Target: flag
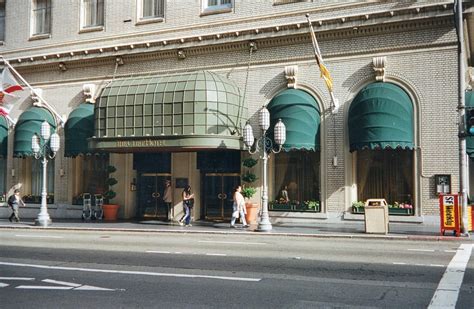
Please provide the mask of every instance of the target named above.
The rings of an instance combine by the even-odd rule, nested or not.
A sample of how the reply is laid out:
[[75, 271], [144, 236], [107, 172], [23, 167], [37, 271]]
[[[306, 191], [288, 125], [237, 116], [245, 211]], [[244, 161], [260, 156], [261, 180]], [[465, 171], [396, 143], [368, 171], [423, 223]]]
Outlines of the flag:
[[8, 68], [4, 68], [1, 76], [0, 97], [0, 115], [7, 116], [12, 108], [13, 105], [20, 97], [13, 94], [13, 92], [24, 90], [21, 86], [16, 80], [11, 73]]
[[318, 42], [317, 42], [311, 22], [309, 19], [309, 16], [307, 16], [308, 21], [310, 29], [310, 32], [314, 50], [316, 61], [320, 69], [321, 75], [321, 76], [324, 80], [329, 91], [329, 92], [333, 92], [333, 83], [332, 78], [329, 71], [325, 65], [322, 58], [319, 48]]

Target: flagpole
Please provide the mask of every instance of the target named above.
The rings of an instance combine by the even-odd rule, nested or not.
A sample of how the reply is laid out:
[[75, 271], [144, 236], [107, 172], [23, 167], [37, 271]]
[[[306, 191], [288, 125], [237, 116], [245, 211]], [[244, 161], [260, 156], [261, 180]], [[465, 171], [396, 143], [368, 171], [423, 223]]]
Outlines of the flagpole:
[[[324, 62], [322, 58], [318, 42], [317, 41], [309, 14], [306, 14], [306, 16], [310, 30], [311, 39], [316, 61], [321, 70], [321, 65], [325, 66], [324, 65]], [[339, 108], [339, 102], [337, 98], [335, 96], [331, 88], [327, 84], [332, 104], [332, 111], [333, 113], [337, 113]]]
[[0, 57], [4, 62], [16, 75], [36, 96], [40, 99], [41, 103], [45, 105], [58, 119], [60, 123], [60, 125], [64, 127], [65, 123], [65, 120], [56, 111], [52, 106], [48, 104], [44, 98], [24, 79], [6, 59], [2, 56], [0, 56]]

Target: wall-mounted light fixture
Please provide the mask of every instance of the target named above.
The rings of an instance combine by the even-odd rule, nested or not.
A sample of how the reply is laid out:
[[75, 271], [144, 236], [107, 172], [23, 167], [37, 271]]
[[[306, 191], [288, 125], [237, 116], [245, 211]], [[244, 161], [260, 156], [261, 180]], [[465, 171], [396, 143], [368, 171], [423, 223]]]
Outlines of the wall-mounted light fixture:
[[59, 65], [58, 64], [60, 70], [63, 71], [67, 71], [67, 67], [65, 63], [64, 62], [60, 62]]

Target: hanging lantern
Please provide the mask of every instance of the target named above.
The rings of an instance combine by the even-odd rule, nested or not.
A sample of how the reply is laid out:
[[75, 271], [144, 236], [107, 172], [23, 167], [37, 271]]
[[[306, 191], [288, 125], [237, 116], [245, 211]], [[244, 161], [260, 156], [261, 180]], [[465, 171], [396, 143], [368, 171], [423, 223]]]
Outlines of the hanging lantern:
[[50, 145], [51, 150], [55, 153], [59, 150], [60, 146], [60, 138], [58, 134], [57, 133], [53, 133], [51, 136]]
[[243, 140], [246, 146], [249, 148], [253, 145], [254, 141], [253, 129], [252, 128], [248, 121], [243, 130]]
[[50, 136], [50, 126], [48, 122], [46, 121], [44, 121], [41, 126], [41, 135], [45, 141], [49, 140]]
[[284, 124], [280, 118], [274, 128], [274, 139], [278, 146], [280, 146], [284, 144], [286, 140], [286, 128]]
[[38, 154], [40, 150], [39, 137], [35, 132], [32, 137], [32, 147], [33, 153]]
[[258, 119], [260, 128], [264, 131], [268, 130], [268, 129], [270, 125], [270, 114], [268, 110], [264, 105], [259, 112]]

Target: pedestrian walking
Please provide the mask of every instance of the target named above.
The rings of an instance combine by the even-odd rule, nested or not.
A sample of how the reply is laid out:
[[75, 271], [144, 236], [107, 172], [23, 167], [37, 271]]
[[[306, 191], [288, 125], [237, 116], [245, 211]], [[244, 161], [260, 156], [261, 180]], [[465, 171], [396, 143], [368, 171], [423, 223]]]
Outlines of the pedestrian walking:
[[15, 188], [14, 193], [14, 194], [9, 197], [7, 202], [9, 206], [12, 210], [12, 213], [10, 217], [9, 216], [9, 220], [11, 223], [14, 218], [16, 222], [20, 222], [19, 214], [19, 207], [21, 206], [25, 206], [25, 204], [21, 198], [20, 195], [20, 190]]
[[242, 194], [241, 193], [242, 188], [241, 185], [239, 185], [235, 187], [233, 195], [233, 210], [232, 217], [230, 225], [231, 227], [235, 227], [235, 221], [240, 217], [244, 228], [249, 226], [246, 221], [245, 217], [246, 213], [245, 200]]
[[183, 217], [179, 220], [180, 225], [183, 225], [183, 221], [186, 226], [192, 226], [190, 222], [191, 220], [191, 212], [193, 207], [194, 201], [194, 195], [191, 191], [191, 186], [187, 185], [183, 191], [182, 194], [183, 206], [185, 213]]

